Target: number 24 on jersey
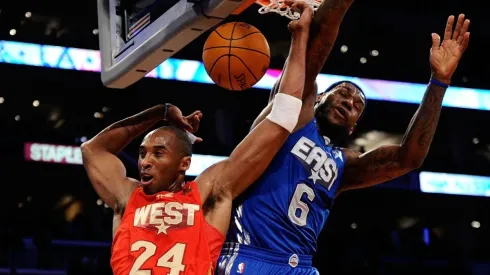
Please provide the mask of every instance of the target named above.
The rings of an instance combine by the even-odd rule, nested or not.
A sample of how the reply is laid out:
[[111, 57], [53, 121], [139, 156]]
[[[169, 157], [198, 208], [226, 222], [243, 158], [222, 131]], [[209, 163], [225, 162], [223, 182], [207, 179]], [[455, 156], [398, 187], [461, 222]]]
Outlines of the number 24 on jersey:
[[157, 261], [157, 267], [167, 267], [170, 271], [165, 275], [179, 275], [185, 268], [183, 261], [184, 253], [186, 248], [186, 244], [182, 243], [178, 243], [176, 244], [164, 254], [160, 256], [155, 255], [157, 250], [157, 246], [151, 242], [141, 240], [133, 243], [131, 247], [131, 252], [136, 252], [143, 248], [144, 250], [135, 261], [130, 271], [129, 275], [153, 275], [151, 270], [146, 270], [140, 269], [146, 261], [153, 257], [159, 257]]

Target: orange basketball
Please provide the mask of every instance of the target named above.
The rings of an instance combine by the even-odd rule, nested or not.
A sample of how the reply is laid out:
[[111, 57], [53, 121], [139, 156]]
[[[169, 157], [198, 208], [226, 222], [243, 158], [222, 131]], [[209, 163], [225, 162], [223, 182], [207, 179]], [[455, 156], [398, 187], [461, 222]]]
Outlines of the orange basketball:
[[211, 33], [205, 43], [203, 50], [203, 62], [206, 70], [211, 79], [218, 85], [226, 89], [236, 91], [244, 90], [249, 88], [256, 84], [265, 74], [270, 64], [270, 51], [268, 43], [263, 34], [255, 27], [246, 23], [240, 22], [230, 22], [220, 26]]

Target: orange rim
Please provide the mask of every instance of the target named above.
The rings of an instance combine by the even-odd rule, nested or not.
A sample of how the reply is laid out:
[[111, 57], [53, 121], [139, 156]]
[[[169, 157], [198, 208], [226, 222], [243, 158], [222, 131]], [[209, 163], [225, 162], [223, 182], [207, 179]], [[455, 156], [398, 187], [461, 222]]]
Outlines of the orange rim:
[[[241, 13], [248, 8], [254, 3], [258, 4], [264, 7], [266, 7], [270, 5], [271, 1], [269, 0], [245, 0], [245, 2], [239, 7], [234, 11], [232, 13], [233, 15], [237, 15]], [[314, 0], [318, 3], [320, 3], [323, 1], [321, 0]], [[279, 8], [283, 8], [285, 6], [283, 5]]]
[[237, 15], [241, 13], [249, 7], [254, 3], [255, 3], [255, 0], [246, 0], [243, 4], [234, 11], [232, 13], [233, 15]]
[[[271, 1], [269, 0], [257, 0], [254, 2], [264, 7], [266, 7], [270, 5]], [[323, 1], [321, 0], [314, 0], [315, 2], [320, 3]], [[286, 5], [281, 5], [281, 9], [282, 8]]]

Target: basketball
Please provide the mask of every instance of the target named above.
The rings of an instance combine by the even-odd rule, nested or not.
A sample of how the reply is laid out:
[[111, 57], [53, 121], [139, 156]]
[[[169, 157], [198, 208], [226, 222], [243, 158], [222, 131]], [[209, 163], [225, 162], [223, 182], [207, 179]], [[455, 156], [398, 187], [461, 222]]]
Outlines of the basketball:
[[265, 74], [270, 64], [270, 51], [268, 43], [263, 34], [256, 28], [249, 24], [241, 22], [231, 22], [222, 25], [215, 29], [209, 36], [204, 44], [203, 53], [203, 62], [206, 70], [211, 79], [219, 86], [229, 90], [238, 91], [244, 90], [249, 88], [256, 84]]

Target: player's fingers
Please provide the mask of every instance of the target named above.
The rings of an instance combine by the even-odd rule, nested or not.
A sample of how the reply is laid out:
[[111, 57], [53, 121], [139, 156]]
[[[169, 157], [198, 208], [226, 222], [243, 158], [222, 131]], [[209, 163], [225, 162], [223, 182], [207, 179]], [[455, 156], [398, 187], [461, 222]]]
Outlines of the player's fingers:
[[197, 137], [195, 141], [196, 142], [201, 142], [204, 140], [202, 138], [198, 137]]
[[465, 37], [470, 25], [470, 20], [468, 19], [466, 19], [463, 24], [462, 30], [457, 39], [457, 43], [460, 44], [462, 44], [464, 37]]
[[449, 40], [451, 39], [452, 29], [454, 22], [454, 16], [452, 15], [450, 16], [449, 16], [447, 21], [444, 36], [444, 40]]
[[307, 4], [303, 1], [297, 1], [290, 7], [294, 10], [298, 12], [302, 13], [302, 12], [304, 9], [306, 5]]
[[458, 17], [454, 31], [452, 35], [452, 39], [456, 41], [461, 33], [464, 21], [465, 16], [464, 14], [460, 14]]
[[462, 52], [464, 52], [467, 48], [469, 44], [470, 36], [470, 32], [466, 32], [464, 36], [463, 41], [461, 45], [462, 48]]
[[180, 127], [180, 128], [190, 132], [193, 132], [193, 127], [186, 121], [189, 121], [185, 118], [183, 118], [179, 119], [176, 123], [176, 126]]
[[197, 131], [200, 125], [200, 117], [197, 115], [195, 115], [191, 123], [194, 132]]
[[437, 50], [440, 46], [440, 36], [438, 34], [434, 33], [431, 34], [432, 38], [432, 50]]
[[196, 116], [196, 115], [200, 115], [200, 114], [202, 115], [201, 111], [197, 110], [195, 111], [189, 115], [185, 117], [188, 118], [192, 118]]

